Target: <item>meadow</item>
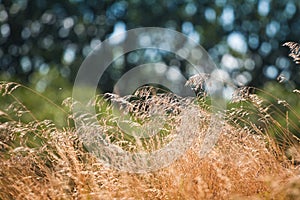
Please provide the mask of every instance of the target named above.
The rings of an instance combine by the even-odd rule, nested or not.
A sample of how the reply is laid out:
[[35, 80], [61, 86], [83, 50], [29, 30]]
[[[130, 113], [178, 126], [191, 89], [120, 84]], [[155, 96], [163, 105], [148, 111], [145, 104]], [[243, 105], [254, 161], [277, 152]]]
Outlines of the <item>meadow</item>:
[[[300, 127], [299, 99], [300, 91], [296, 89], [287, 92], [278, 82], [268, 85], [263, 89], [248, 87], [242, 87], [237, 90], [233, 99], [227, 103], [227, 108], [222, 114], [224, 121], [219, 131], [218, 140], [212, 149], [203, 156], [199, 155], [205, 136], [209, 131], [213, 108], [208, 99], [201, 96], [191, 99], [173, 96], [167, 93], [156, 93], [153, 87], [144, 87], [129, 98], [121, 97], [110, 94], [97, 96], [90, 106], [95, 107], [97, 111], [97, 116], [81, 115], [77, 113], [72, 113], [72, 107], [76, 103], [71, 98], [67, 98], [60, 106], [56, 104], [23, 85], [12, 82], [0, 82], [1, 101], [0, 116], [0, 199], [4, 200], [9, 199], [300, 199], [300, 175], [299, 171], [300, 157], [299, 139]], [[177, 159], [169, 165], [159, 169], [145, 173], [136, 173], [123, 171], [106, 165], [94, 154], [90, 152], [79, 136], [78, 131], [88, 130], [95, 124], [87, 124], [85, 129], [77, 130], [74, 121], [79, 118], [84, 122], [95, 116], [98, 125], [111, 143], [129, 152], [135, 152], [142, 149], [149, 152], [161, 148], [172, 140], [180, 130], [187, 134], [193, 129], [197, 134], [191, 146]], [[155, 136], [138, 140], [133, 136], [125, 134], [123, 123], [130, 121], [129, 128], [133, 130], [147, 127], [147, 122], [152, 119], [149, 113], [157, 106], [161, 107], [166, 118], [163, 126]], [[40, 112], [30, 108], [17, 95], [20, 90], [30, 92], [39, 97], [44, 99], [46, 105], [53, 106], [62, 113], [57, 119], [61, 124], [56, 123], [55, 120], [39, 118]], [[125, 113], [127, 117], [113, 113], [113, 101], [121, 106], [121, 111]], [[185, 111], [187, 103], [194, 110], [189, 113], [188, 118], [193, 120], [186, 120], [179, 114]]]

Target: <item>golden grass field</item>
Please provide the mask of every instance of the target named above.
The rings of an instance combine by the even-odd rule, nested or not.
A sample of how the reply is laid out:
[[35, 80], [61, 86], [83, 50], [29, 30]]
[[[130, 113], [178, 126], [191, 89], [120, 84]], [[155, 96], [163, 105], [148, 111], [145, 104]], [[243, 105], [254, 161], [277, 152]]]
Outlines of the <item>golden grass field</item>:
[[[18, 103], [7, 106], [0, 114], [4, 120], [0, 125], [0, 199], [145, 199], [300, 199], [300, 173], [299, 168], [300, 156], [299, 139], [290, 132], [290, 127], [299, 132], [297, 113], [289, 104], [280, 102], [276, 105], [266, 98], [262, 98], [253, 93], [248, 93], [244, 87], [239, 92], [239, 99], [230, 105], [224, 115], [225, 122], [220, 130], [220, 136], [217, 143], [211, 151], [203, 157], [198, 156], [204, 136], [207, 131], [211, 115], [209, 106], [201, 106], [201, 98], [196, 99], [195, 108], [204, 115], [199, 124], [199, 134], [194, 141], [193, 145], [178, 159], [170, 165], [156, 171], [145, 173], [132, 173], [119, 171], [101, 164], [95, 155], [88, 152], [77, 136], [76, 129], [70, 125], [60, 129], [51, 120], [40, 120], [34, 119], [24, 122], [20, 120], [25, 114], [34, 118], [34, 113], [26, 109], [25, 105], [15, 99]], [[122, 136], [122, 132], [115, 123], [114, 119], [109, 111], [112, 108], [101, 100], [96, 102], [100, 109], [99, 124], [110, 134], [114, 135], [116, 144], [123, 140], [127, 142], [124, 147], [129, 147], [134, 150], [135, 142]], [[145, 101], [148, 107], [139, 106], [137, 110], [135, 106], [126, 111], [131, 113], [131, 119], [141, 122], [147, 120], [146, 109], [162, 102], [168, 106], [178, 106], [179, 112], [182, 107], [163, 95], [154, 100]], [[165, 132], [167, 136], [171, 136], [179, 126], [181, 119], [175, 114], [171, 114], [168, 128]], [[8, 83], [1, 83], [1, 89], [3, 96], [12, 95], [18, 84]], [[186, 123], [181, 129], [189, 131], [192, 124]], [[143, 146], [149, 150], [153, 142], [144, 142]], [[287, 115], [278, 106], [285, 108], [292, 116]], [[70, 121], [74, 115], [68, 115]], [[278, 116], [283, 118], [282, 124]], [[141, 104], [141, 100], [134, 103]], [[295, 90], [296, 96], [299, 91]]]

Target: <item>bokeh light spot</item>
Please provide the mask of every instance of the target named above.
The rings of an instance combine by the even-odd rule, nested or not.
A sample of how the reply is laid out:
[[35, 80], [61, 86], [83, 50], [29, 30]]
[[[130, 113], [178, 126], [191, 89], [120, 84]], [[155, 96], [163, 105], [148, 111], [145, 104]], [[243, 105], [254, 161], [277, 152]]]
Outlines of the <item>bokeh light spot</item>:
[[247, 51], [247, 44], [244, 36], [239, 32], [234, 32], [232, 33], [228, 36], [227, 41], [228, 45], [234, 50], [240, 53], [246, 53]]

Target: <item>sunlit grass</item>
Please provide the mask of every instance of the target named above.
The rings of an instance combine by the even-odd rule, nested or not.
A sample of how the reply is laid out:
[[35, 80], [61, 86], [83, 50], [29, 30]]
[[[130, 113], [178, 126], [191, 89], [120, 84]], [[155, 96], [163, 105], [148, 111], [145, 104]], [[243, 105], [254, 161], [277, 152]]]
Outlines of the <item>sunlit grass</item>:
[[[179, 159], [170, 165], [157, 171], [142, 174], [128, 173], [104, 166], [95, 155], [89, 153], [78, 136], [73, 125], [74, 114], [68, 112], [67, 106], [72, 107], [73, 102], [69, 100], [64, 101], [64, 109], [57, 109], [65, 114], [68, 122], [64, 127], [58, 126], [53, 121], [38, 119], [35, 112], [27, 108], [25, 104], [13, 94], [19, 89], [29, 89], [15, 83], [1, 83], [1, 96], [12, 98], [10, 103], [1, 105], [0, 144], [0, 199], [123, 199], [243, 199], [247, 197], [259, 199], [296, 199], [300, 193], [300, 183], [298, 167], [300, 154], [299, 149], [299, 140], [295, 134], [299, 131], [299, 112], [287, 102], [272, 95], [266, 91], [253, 88], [244, 88], [239, 90], [233, 101], [228, 103], [228, 109], [225, 116], [226, 122], [220, 131], [220, 137], [214, 148], [204, 157], [199, 156], [204, 135], [208, 131], [211, 114], [208, 105], [203, 107], [204, 99], [199, 97], [192, 101], [164, 94], [156, 95], [146, 88], [140, 98], [103, 97], [99, 96], [91, 105], [98, 108], [97, 115], [98, 123], [110, 138], [112, 143], [119, 146], [128, 151], [135, 151], [141, 148], [151, 151], [162, 147], [171, 140], [181, 121], [180, 114], [185, 108], [185, 103], [192, 104], [203, 116], [199, 122], [199, 135], [189, 150]], [[164, 105], [163, 109], [167, 118], [165, 125], [155, 137], [150, 139], [144, 139], [141, 147], [135, 139], [126, 135], [119, 122], [132, 121], [135, 127], [141, 127], [149, 121], [149, 111], [157, 105]], [[112, 102], [124, 102], [121, 110], [129, 115], [124, 115], [113, 113]], [[187, 132], [193, 124], [185, 123], [183, 128]], [[46, 104], [52, 104], [50, 100], [46, 100]], [[90, 116], [82, 116], [83, 119]]]

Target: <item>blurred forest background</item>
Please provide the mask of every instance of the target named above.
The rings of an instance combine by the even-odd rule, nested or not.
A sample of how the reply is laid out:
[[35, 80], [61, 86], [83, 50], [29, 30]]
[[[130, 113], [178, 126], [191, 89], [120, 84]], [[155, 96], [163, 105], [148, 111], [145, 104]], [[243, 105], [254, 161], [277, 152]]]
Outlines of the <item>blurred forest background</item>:
[[[288, 56], [288, 47], [282, 47], [283, 42], [292, 41], [298, 42], [300, 35], [300, 0], [283, 0], [279, 1], [271, 0], [181, 0], [167, 1], [149, 0], [145, 1], [137, 0], [121, 1], [99, 0], [66, 0], [62, 1], [54, 0], [0, 0], [0, 80], [16, 81], [31, 87], [52, 100], [60, 104], [63, 99], [71, 95], [72, 83], [81, 64], [90, 51], [104, 40], [112, 35], [131, 29], [139, 27], [162, 27], [172, 29], [186, 34], [204, 47], [218, 66], [225, 71], [239, 86], [246, 85], [263, 88], [271, 82], [281, 82], [282, 90], [292, 90], [300, 86], [299, 72], [298, 68]], [[101, 90], [105, 92], [111, 91], [114, 83], [130, 68], [146, 62], [144, 52], [134, 52], [128, 54], [123, 62], [114, 64], [105, 75]], [[28, 93], [25, 100], [31, 103], [36, 108], [41, 105], [38, 100], [34, 100]], [[154, 55], [154, 61], [163, 61], [168, 65], [169, 60]]]

